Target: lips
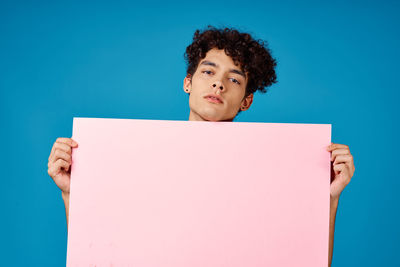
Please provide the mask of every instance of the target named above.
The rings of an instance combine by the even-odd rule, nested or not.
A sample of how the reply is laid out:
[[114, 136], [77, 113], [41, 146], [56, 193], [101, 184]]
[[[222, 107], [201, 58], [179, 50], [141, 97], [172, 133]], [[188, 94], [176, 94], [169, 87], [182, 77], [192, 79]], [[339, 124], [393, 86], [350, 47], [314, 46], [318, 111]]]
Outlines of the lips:
[[223, 102], [220, 96], [214, 94], [210, 94], [204, 97], [209, 101], [213, 103], [223, 103]]

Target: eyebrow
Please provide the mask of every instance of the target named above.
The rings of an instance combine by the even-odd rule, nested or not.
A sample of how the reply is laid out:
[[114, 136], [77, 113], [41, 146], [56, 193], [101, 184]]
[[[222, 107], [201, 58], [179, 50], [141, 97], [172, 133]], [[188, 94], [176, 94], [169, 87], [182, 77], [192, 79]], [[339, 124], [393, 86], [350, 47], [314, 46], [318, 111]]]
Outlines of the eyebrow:
[[[209, 61], [205, 60], [201, 62], [200, 65], [209, 65], [217, 68], [219, 67], [216, 63]], [[230, 69], [229, 72], [234, 73], [235, 73], [244, 77], [245, 79], [246, 77], [246, 76], [242, 71], [235, 69]]]

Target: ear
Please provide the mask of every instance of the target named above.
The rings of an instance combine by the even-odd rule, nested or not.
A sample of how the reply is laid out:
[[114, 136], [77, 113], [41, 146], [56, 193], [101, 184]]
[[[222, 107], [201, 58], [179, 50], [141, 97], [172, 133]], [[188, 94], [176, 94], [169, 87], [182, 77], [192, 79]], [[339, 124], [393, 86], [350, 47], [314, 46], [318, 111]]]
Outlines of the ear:
[[191, 74], [187, 74], [187, 75], [184, 79], [183, 84], [183, 88], [185, 92], [186, 93], [190, 93], [191, 91]]
[[245, 97], [242, 101], [240, 108], [241, 111], [245, 111], [245, 110], [249, 109], [253, 101], [253, 93], [249, 94], [246, 98]]

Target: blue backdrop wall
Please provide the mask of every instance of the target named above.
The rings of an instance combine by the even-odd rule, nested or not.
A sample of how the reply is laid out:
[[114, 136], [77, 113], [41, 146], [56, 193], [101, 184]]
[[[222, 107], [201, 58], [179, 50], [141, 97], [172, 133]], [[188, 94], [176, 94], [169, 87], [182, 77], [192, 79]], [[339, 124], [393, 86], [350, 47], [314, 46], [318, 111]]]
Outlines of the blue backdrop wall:
[[399, 145], [399, 85], [398, 81], [400, 6], [398, 1], [336, 1], [328, 4], [317, 1], [228, 1], [159, 2], [145, 1], [137, 4], [132, 1], [57, 1], [0, 1], [0, 93], [1, 189], [0, 250], [2, 266], [64, 266], [66, 257], [67, 235], [64, 209], [60, 192], [47, 173], [47, 161], [53, 143], [57, 137], [71, 137], [73, 116], [86, 117], [187, 120], [189, 112], [188, 98], [181, 88], [186, 69], [183, 56], [186, 46], [190, 44], [194, 31], [207, 25], [235, 27], [267, 41], [278, 62], [278, 83], [270, 88], [267, 94], [256, 93], [252, 108], [238, 116], [237, 121], [264, 122], [329, 123], [333, 124], [333, 142], [348, 144], [355, 158], [356, 173], [341, 197], [337, 218], [333, 266], [398, 266], [398, 257], [394, 254], [400, 250], [399, 179], [397, 164]]

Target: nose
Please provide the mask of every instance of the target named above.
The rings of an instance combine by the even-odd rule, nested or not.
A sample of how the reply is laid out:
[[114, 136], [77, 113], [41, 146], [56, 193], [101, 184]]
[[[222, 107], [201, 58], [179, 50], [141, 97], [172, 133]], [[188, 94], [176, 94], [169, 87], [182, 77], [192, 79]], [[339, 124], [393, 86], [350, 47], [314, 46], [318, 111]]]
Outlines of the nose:
[[213, 83], [212, 86], [213, 88], [217, 88], [218, 91], [218, 89], [222, 91], [224, 90], [224, 89], [223, 85], [221, 84], [223, 83], [217, 82]]

